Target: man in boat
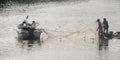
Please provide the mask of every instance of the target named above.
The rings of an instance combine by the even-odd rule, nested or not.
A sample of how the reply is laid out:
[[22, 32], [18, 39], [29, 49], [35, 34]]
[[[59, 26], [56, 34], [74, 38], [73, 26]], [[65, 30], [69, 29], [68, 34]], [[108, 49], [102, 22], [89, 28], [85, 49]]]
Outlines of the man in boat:
[[40, 24], [35, 22], [35, 21], [32, 21], [31, 28], [34, 30], [36, 30], [36, 27]]
[[108, 33], [108, 27], [109, 29], [108, 20], [107, 22], [106, 18], [102, 19], [104, 20], [103, 23], [103, 31], [106, 33]]
[[30, 23], [30, 27], [29, 25], [28, 30], [30, 39], [28, 40], [30, 40], [29, 43], [33, 43], [33, 41], [35, 38], [34, 34], [34, 30], [36, 30], [36, 28], [39, 24], [34, 21], [33, 20], [31, 25]]
[[25, 20], [20, 24], [18, 25], [18, 29], [21, 29], [26, 30], [27, 28], [27, 22]]

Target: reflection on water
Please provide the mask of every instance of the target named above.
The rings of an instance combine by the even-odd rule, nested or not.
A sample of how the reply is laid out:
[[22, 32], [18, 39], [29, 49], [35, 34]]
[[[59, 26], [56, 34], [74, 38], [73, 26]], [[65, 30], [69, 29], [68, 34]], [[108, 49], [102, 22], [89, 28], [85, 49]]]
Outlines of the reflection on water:
[[20, 43], [21, 47], [28, 46], [29, 47], [33, 47], [35, 45], [33, 44], [38, 44], [39, 47], [42, 43], [42, 41], [38, 41], [30, 40], [18, 40], [18, 43]]

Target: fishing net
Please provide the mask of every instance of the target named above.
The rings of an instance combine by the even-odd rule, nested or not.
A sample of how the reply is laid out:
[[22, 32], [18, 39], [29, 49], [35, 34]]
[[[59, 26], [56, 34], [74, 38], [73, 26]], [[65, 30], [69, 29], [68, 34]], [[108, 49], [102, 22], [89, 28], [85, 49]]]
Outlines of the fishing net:
[[71, 42], [78, 45], [78, 44], [82, 44], [86, 43], [84, 44], [89, 43], [97, 43], [97, 37], [98, 39], [97, 35], [97, 31], [95, 30], [97, 30], [97, 26], [96, 22], [93, 22], [89, 24], [81, 27], [77, 29], [69, 31], [55, 31], [57, 30], [44, 29], [45, 34], [46, 32], [47, 38], [45, 41], [48, 42], [52, 42], [50, 41], [56, 42], [54, 41], [60, 42], [64, 42], [69, 43], [67, 42], [71, 43]]

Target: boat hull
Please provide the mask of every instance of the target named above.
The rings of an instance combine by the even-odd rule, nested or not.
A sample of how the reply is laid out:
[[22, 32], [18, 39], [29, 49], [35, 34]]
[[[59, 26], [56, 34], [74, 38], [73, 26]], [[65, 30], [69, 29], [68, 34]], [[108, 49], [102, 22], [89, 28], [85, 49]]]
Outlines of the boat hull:
[[42, 33], [41, 29], [37, 29], [33, 31], [33, 33], [32, 35], [29, 31], [25, 30], [19, 30], [17, 31], [18, 35], [18, 39], [21, 40], [40, 40], [41, 34]]

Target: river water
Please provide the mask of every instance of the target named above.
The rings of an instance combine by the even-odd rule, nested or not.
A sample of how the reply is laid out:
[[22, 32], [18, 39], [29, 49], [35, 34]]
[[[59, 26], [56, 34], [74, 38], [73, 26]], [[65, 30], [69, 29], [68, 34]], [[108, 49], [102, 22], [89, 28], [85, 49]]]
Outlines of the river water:
[[[119, 60], [120, 56], [120, 40], [116, 39], [113, 39], [109, 41], [109, 46], [106, 48], [102, 50], [98, 50], [98, 47], [96, 35], [96, 19], [100, 18], [102, 22], [103, 17], [104, 18], [107, 18], [110, 26], [110, 31], [119, 31], [120, 29], [119, 18], [120, 20], [120, 1], [118, 0], [84, 0], [80, 1], [78, 0], [78, 1], [58, 2], [43, 3], [25, 4], [16, 4], [8, 6], [6, 6], [0, 9], [0, 34], [0, 60], [41, 60], [39, 59], [46, 60]], [[23, 45], [19, 43], [16, 38], [17, 36], [17, 31], [16, 33], [17, 25], [19, 24], [25, 19], [27, 15], [29, 16], [28, 20], [26, 21], [31, 22], [34, 20], [40, 23], [40, 24], [39, 28], [43, 28], [47, 32], [48, 38], [44, 40], [40, 47], [36, 44], [35, 43], [33, 47], [28, 47], [27, 45], [21, 46]]]

